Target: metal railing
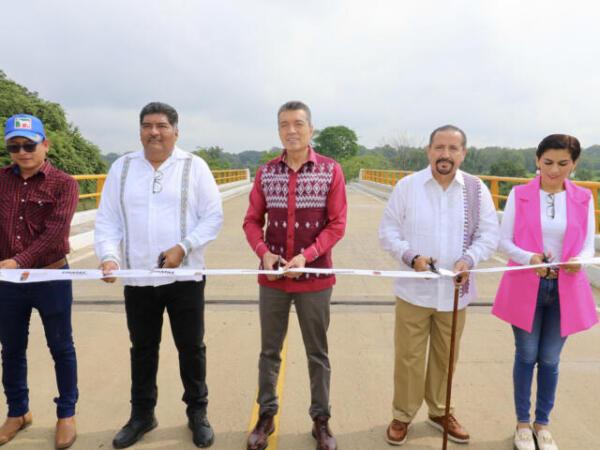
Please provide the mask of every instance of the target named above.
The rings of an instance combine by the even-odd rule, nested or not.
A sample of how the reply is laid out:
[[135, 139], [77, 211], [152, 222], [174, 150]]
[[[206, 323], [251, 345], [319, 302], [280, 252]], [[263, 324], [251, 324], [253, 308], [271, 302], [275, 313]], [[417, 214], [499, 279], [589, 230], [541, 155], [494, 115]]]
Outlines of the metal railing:
[[[217, 184], [224, 184], [246, 180], [250, 181], [250, 173], [249, 169], [234, 169], [230, 170], [217, 170], [211, 171]], [[90, 180], [97, 180], [95, 192], [82, 194], [79, 197], [80, 200], [88, 198], [96, 198], [96, 209], [99, 205], [102, 191], [106, 177], [106, 174], [92, 174], [90, 175], [74, 175], [73, 178], [79, 181]]]
[[106, 177], [106, 174], [98, 174], [94, 175], [73, 175], [74, 179], [79, 181], [90, 180], [97, 180], [96, 187], [96, 192], [88, 193], [79, 195], [79, 200], [90, 198], [96, 198], [96, 208], [99, 206], [101, 195]]
[[413, 171], [391, 170], [365, 169], [360, 169], [360, 174], [359, 176], [360, 180], [371, 181], [376, 183], [389, 185], [394, 186], [403, 176], [408, 174], [413, 173]]
[[212, 172], [214, 177], [217, 184], [225, 184], [240, 181], [246, 180], [250, 180], [250, 174], [249, 169], [233, 169], [231, 170], [213, 170]]
[[[360, 180], [393, 186], [405, 175], [412, 173], [414, 171], [390, 170], [366, 169], [361, 169], [359, 176]], [[507, 196], [499, 194], [499, 187], [500, 183], [524, 184], [532, 180], [529, 178], [524, 178], [506, 177], [482, 175], [475, 175], [485, 181], [489, 181], [490, 190], [496, 210], [500, 210], [500, 199], [507, 199]], [[574, 180], [575, 184], [591, 190], [594, 199], [596, 223], [596, 233], [600, 233], [600, 210], [598, 207], [598, 191], [600, 188], [600, 182], [584, 181]]]

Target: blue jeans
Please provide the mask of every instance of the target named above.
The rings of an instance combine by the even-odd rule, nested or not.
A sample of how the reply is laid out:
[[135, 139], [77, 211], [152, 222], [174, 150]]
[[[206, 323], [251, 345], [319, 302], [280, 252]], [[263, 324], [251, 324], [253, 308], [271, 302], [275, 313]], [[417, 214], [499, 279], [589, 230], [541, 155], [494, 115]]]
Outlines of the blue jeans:
[[561, 321], [557, 279], [549, 280], [542, 278], [539, 286], [536, 309], [531, 333], [513, 326], [515, 341], [516, 352], [513, 372], [514, 396], [517, 418], [519, 422], [530, 423], [530, 405], [531, 389], [534, 367], [537, 362], [537, 396], [536, 401], [535, 422], [541, 425], [547, 425], [549, 421], [549, 415], [554, 405], [555, 396], [558, 380], [560, 354], [566, 339], [561, 336], [560, 323]]
[[50, 281], [24, 284], [0, 282], [0, 342], [2, 346], [2, 382], [7, 400], [9, 417], [21, 417], [29, 411], [26, 350], [28, 343], [29, 326], [32, 309], [37, 308], [43, 324], [47, 343], [54, 361], [59, 397], [54, 399], [57, 404], [57, 418], [73, 417], [78, 396], [76, 356], [72, 336], [71, 317], [72, 295], [71, 281]]

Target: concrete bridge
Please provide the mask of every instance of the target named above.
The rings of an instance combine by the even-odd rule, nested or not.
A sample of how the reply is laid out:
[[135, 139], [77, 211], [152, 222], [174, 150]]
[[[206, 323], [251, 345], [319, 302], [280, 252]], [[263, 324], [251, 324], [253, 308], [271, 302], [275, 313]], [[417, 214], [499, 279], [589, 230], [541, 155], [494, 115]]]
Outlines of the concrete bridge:
[[[333, 293], [331, 326], [329, 333], [332, 370], [332, 427], [341, 449], [389, 449], [383, 435], [391, 417], [394, 307], [391, 279], [339, 276]], [[241, 449], [256, 417], [257, 364], [260, 340], [257, 306], [258, 287], [254, 276], [226, 277], [209, 277], [206, 288], [206, 340], [208, 356], [209, 418], [217, 434], [213, 449]], [[79, 436], [73, 449], [112, 448], [111, 440], [129, 416], [129, 344], [120, 282], [110, 285], [95, 281], [74, 283], [75, 303], [73, 314], [74, 337], [78, 355], [80, 400], [77, 414]], [[489, 314], [500, 276], [489, 274], [478, 276], [480, 300], [469, 309], [453, 391], [457, 416], [472, 434], [470, 449], [511, 449], [515, 422], [512, 399], [513, 336], [509, 326]], [[596, 449], [598, 437], [598, 400], [600, 396], [600, 326], [592, 329], [569, 338], [563, 353], [557, 399], [550, 426], [561, 449]], [[313, 449], [315, 444], [310, 434], [309, 386], [305, 354], [296, 317], [292, 311], [279, 384], [281, 405], [276, 432], [272, 435], [268, 449]], [[385, 206], [385, 195], [370, 195], [357, 185], [348, 185], [349, 213], [347, 235], [332, 252], [335, 267], [395, 269], [395, 260], [379, 250], [376, 231]], [[39, 316], [33, 314], [28, 355], [33, 426], [20, 433], [7, 447], [18, 449], [52, 449], [56, 410], [52, 398], [56, 396], [52, 361], [45, 344]], [[134, 448], [147, 449], [194, 449], [185, 415], [176, 349], [166, 320], [158, 378], [159, 400], [156, 412], [160, 426], [146, 435]], [[256, 268], [258, 261], [245, 241], [241, 226], [247, 206], [247, 186], [238, 186], [238, 195], [231, 195], [224, 200], [225, 224], [219, 239], [208, 246], [206, 260], [209, 268]], [[410, 431], [406, 449], [441, 449], [441, 434], [425, 424], [426, 406], [422, 407]], [[78, 243], [69, 261], [74, 268], [95, 268], [98, 264], [89, 243], [89, 234]], [[482, 267], [506, 264], [503, 255], [496, 254]], [[79, 235], [91, 232], [90, 224], [82, 223], [73, 228]], [[0, 417], [6, 415], [6, 405], [0, 406]], [[595, 288], [595, 298], [600, 301], [600, 292]]]

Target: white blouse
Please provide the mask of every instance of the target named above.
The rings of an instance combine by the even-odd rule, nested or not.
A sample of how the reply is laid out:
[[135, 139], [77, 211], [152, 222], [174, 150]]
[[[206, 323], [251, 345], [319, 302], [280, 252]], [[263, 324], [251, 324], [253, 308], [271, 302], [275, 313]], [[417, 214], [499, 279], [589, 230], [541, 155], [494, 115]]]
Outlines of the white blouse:
[[[562, 262], [562, 248], [567, 224], [566, 191], [550, 194], [540, 189], [540, 209], [543, 245], [543, 250], [546, 255], [551, 254], [550, 261], [555, 262]], [[500, 240], [499, 249], [511, 259], [519, 264], [529, 264], [531, 258], [535, 253], [524, 250], [514, 244], [514, 231], [515, 207], [514, 190], [511, 190], [506, 203], [500, 231]], [[589, 203], [587, 233], [584, 245], [578, 257], [585, 258], [592, 258], [595, 253], [594, 243], [595, 233], [595, 213], [593, 199]], [[552, 202], [552, 195], [555, 200]]]

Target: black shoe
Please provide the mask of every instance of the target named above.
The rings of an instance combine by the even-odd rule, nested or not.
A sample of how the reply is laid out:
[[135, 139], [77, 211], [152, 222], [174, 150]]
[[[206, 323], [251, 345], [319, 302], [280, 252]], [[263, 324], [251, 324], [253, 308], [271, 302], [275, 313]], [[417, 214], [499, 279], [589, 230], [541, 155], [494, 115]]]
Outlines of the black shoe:
[[145, 433], [155, 428], [158, 424], [154, 414], [147, 416], [132, 416], [128, 422], [122, 427], [113, 440], [113, 447], [119, 449], [129, 447], [141, 439]]
[[212, 428], [205, 415], [201, 414], [196, 414], [189, 418], [188, 425], [193, 434], [193, 441], [196, 446], [201, 448], [205, 448], [211, 446], [214, 441], [214, 433]]

